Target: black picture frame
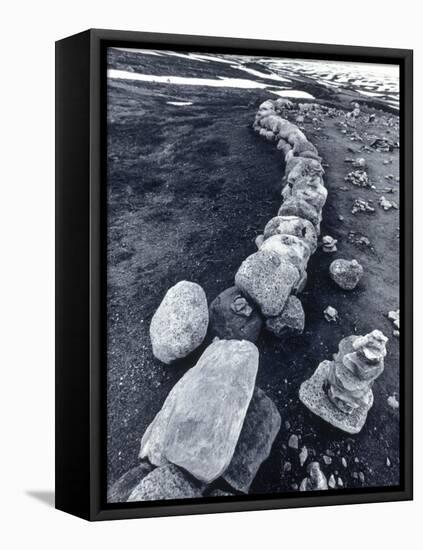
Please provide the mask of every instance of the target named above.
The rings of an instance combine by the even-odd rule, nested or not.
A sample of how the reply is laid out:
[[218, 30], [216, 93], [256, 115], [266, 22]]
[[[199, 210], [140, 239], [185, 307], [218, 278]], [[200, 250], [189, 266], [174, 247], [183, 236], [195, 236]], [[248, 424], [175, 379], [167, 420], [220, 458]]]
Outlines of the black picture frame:
[[[412, 317], [412, 291], [413, 121], [413, 50], [269, 41], [92, 29], [58, 41], [56, 48], [56, 508], [88, 520], [101, 520], [333, 505], [408, 500], [412, 499], [413, 476], [412, 439], [413, 430]], [[104, 342], [105, 320], [105, 135], [105, 48], [113, 45], [160, 49], [187, 50], [228, 53], [382, 63], [396, 63], [400, 65], [400, 136], [401, 150], [400, 171], [401, 191], [400, 236], [401, 273], [400, 277], [401, 311], [401, 444], [402, 483], [399, 487], [377, 489], [347, 490], [333, 494], [294, 494], [287, 497], [256, 496], [204, 499], [190, 501], [117, 504], [107, 504], [105, 497], [105, 347]]]

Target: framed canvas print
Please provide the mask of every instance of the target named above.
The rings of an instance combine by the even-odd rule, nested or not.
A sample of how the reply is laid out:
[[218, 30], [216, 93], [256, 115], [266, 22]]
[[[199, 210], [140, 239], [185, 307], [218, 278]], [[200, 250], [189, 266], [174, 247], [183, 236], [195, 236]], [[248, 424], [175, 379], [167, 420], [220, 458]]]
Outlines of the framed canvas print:
[[56, 507], [89, 520], [96, 520], [402, 500], [412, 499], [412, 51], [406, 50], [92, 30], [56, 42]]

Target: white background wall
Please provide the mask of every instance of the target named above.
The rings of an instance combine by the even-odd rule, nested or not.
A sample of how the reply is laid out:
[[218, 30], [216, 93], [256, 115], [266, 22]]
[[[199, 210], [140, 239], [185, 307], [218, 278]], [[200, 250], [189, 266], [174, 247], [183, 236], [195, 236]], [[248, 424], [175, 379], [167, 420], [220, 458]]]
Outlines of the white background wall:
[[375, 547], [387, 550], [401, 547], [405, 543], [416, 549], [421, 542], [423, 474], [421, 465], [423, 420], [421, 392], [422, 380], [419, 351], [421, 294], [420, 273], [416, 272], [415, 436], [415, 502], [383, 504], [146, 520], [136, 520], [91, 524], [56, 511], [30, 493], [41, 492], [47, 500], [53, 488], [54, 362], [54, 41], [90, 27], [316, 42], [415, 48], [415, 139], [416, 269], [420, 268], [423, 225], [419, 212], [423, 197], [420, 162], [423, 148], [420, 130], [422, 115], [422, 25], [417, 1], [355, 0], [351, 2], [320, 0], [250, 2], [165, 0], [131, 2], [127, 0], [15, 1], [2, 3], [0, 10], [1, 42], [0, 128], [1, 144], [0, 179], [0, 367], [0, 545], [4, 548], [58, 548], [62, 550], [80, 548], [120, 549], [145, 547], [198, 548], [338, 548], [344, 550]]

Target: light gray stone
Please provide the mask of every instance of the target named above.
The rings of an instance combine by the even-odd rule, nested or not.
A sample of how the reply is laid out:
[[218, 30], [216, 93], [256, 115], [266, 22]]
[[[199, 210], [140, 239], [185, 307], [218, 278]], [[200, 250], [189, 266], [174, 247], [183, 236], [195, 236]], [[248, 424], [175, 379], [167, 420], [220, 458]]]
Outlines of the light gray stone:
[[173, 464], [168, 464], [155, 469], [149, 474], [136, 486], [128, 497], [127, 502], [166, 500], [180, 499], [185, 498], [198, 498], [202, 496], [202, 486], [189, 478], [187, 474]]
[[311, 462], [308, 468], [309, 473], [309, 477], [304, 478], [300, 486], [300, 491], [311, 491], [328, 490], [328, 486], [326, 477], [321, 470], [318, 462]]
[[345, 290], [352, 290], [356, 288], [363, 274], [363, 267], [355, 260], [350, 261], [343, 259], [338, 259], [331, 262], [329, 269], [332, 280], [341, 288]]
[[158, 308], [153, 316], [150, 327], [150, 335], [154, 357], [167, 364], [186, 356], [196, 349], [203, 341], [206, 334], [209, 320], [207, 300], [203, 289], [197, 283], [182, 281], [169, 289]]
[[298, 270], [300, 276], [304, 271], [310, 257], [310, 250], [307, 244], [301, 238], [291, 235], [281, 234], [277, 234], [266, 239], [261, 246], [260, 250], [274, 251], [279, 255], [282, 260], [292, 263]]
[[212, 343], [204, 352], [195, 366], [184, 375], [169, 393], [161, 410], [147, 429], [141, 441], [140, 458], [148, 457], [153, 464], [160, 465], [170, 462], [181, 467], [203, 482], [209, 483], [222, 475], [231, 462], [253, 393], [258, 366], [259, 353], [255, 345], [248, 341], [228, 340], [219, 340]]
[[281, 234], [293, 235], [304, 240], [309, 247], [311, 253], [314, 253], [317, 247], [317, 235], [313, 224], [307, 220], [294, 216], [276, 216], [269, 221], [265, 227], [264, 232], [264, 240], [274, 235]]
[[293, 287], [299, 281], [299, 274], [297, 269], [289, 262], [281, 260], [280, 256], [273, 251], [260, 250], [247, 258], [241, 265], [235, 277], [235, 283], [242, 293], [249, 297], [258, 305], [265, 316], [274, 316], [279, 314], [282, 310], [291, 292]]

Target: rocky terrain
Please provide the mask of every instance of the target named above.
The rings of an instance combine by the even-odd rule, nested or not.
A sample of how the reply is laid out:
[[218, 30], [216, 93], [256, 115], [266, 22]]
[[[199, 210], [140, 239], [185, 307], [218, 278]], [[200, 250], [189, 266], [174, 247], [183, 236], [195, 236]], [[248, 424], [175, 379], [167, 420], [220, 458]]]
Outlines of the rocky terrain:
[[[341, 490], [360, 487], [391, 486], [399, 483], [399, 270], [399, 238], [398, 118], [392, 105], [361, 97], [354, 89], [333, 89], [303, 75], [289, 77], [293, 100], [276, 103], [286, 72], [279, 82], [267, 65], [250, 60], [239, 69], [239, 60], [227, 62], [182, 57], [148, 56], [111, 49], [110, 65], [115, 70], [216, 80], [216, 74], [231, 80], [231, 87], [110, 78], [108, 92], [109, 141], [108, 146], [108, 294], [108, 475], [111, 500], [213, 496], [241, 493], [262, 494], [326, 488]], [[151, 423], [171, 407], [186, 419], [188, 412], [177, 404], [196, 401], [184, 379], [199, 371], [211, 376], [204, 357], [218, 343], [211, 340], [227, 335], [228, 326], [259, 352], [244, 403], [238, 411], [238, 422], [228, 422], [228, 447], [210, 446], [221, 451], [208, 465], [212, 473], [197, 470], [192, 457], [183, 455], [175, 428], [164, 460], [155, 458], [164, 429], [156, 430], [161, 436], [151, 441]], [[311, 377], [320, 363], [331, 359], [343, 338], [371, 333], [376, 328], [389, 337], [384, 371], [373, 384], [374, 403], [362, 430], [352, 436], [332, 426], [302, 404], [298, 395], [301, 384]], [[278, 115], [288, 129], [296, 128], [312, 146], [305, 148], [323, 170], [324, 187], [311, 196], [301, 191], [301, 212], [289, 205], [296, 180], [284, 143], [275, 142], [271, 120], [261, 127], [257, 115], [269, 99], [280, 106]], [[153, 339], [149, 327], [167, 292], [182, 281], [195, 282], [194, 317], [186, 316], [198, 329], [190, 340], [171, 350], [155, 351], [155, 342], [163, 341], [170, 315], [166, 310]], [[264, 303], [251, 284], [251, 265], [242, 262], [260, 257], [282, 257], [286, 265], [284, 298], [278, 306], [272, 299]], [[277, 213], [303, 220], [288, 231], [285, 220], [271, 221]], [[229, 357], [216, 383], [217, 394], [231, 370]], [[152, 477], [165, 480], [171, 492], [160, 495]], [[263, 434], [263, 442], [253, 441], [247, 430], [250, 423]], [[163, 425], [179, 426], [178, 416], [173, 412]], [[210, 382], [202, 386], [202, 403], [210, 397]], [[244, 73], [257, 85], [235, 83]], [[241, 475], [246, 462], [255, 465], [252, 473]], [[204, 324], [204, 309], [211, 304], [208, 324]], [[194, 479], [180, 473], [174, 464], [193, 474]], [[296, 99], [299, 89], [312, 97]], [[295, 150], [287, 132], [285, 143]], [[266, 447], [260, 456], [251, 450]]]

